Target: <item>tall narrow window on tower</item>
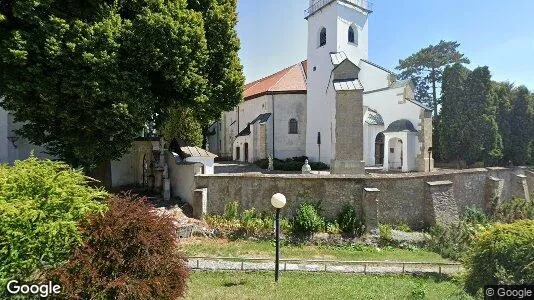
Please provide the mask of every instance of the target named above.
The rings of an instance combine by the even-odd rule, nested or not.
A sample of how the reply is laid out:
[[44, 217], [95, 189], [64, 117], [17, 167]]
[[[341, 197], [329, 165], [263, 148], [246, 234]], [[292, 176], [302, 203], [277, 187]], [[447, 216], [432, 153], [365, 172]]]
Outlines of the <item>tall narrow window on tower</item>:
[[348, 42], [351, 43], [357, 44], [357, 32], [354, 25], [353, 25], [349, 27], [348, 32]]
[[325, 45], [326, 44], [327, 36], [326, 32], [326, 28], [323, 27], [320, 32], [319, 41], [319, 47], [321, 47]]

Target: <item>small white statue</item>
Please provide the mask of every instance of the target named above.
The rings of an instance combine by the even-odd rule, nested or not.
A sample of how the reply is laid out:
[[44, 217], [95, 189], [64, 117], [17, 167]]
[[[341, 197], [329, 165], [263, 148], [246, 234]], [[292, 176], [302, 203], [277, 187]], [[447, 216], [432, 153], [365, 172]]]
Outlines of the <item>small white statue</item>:
[[274, 169], [274, 163], [273, 159], [269, 154], [268, 159], [268, 171], [273, 171]]
[[309, 164], [308, 159], [306, 159], [303, 166], [302, 167], [302, 174], [311, 174], [311, 166]]

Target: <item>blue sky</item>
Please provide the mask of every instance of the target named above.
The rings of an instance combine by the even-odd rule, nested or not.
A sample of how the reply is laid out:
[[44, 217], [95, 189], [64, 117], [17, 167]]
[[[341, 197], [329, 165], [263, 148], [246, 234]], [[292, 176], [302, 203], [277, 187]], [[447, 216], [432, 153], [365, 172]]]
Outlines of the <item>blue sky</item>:
[[[430, 0], [408, 0], [404, 1], [374, 0], [374, 11], [369, 20], [369, 57], [371, 61], [393, 70], [399, 60], [430, 44], [435, 44], [442, 40], [456, 40], [461, 44], [460, 49], [472, 62], [468, 67], [472, 69], [478, 66], [489, 66], [493, 80], [502, 81], [508, 80], [518, 85], [526, 85], [532, 92], [534, 88], [534, 1], [528, 0]], [[306, 58], [307, 25], [303, 11], [308, 7], [308, 0], [239, 0], [238, 6], [239, 20], [237, 28], [241, 43], [240, 59], [243, 64], [247, 82], [266, 76]]]

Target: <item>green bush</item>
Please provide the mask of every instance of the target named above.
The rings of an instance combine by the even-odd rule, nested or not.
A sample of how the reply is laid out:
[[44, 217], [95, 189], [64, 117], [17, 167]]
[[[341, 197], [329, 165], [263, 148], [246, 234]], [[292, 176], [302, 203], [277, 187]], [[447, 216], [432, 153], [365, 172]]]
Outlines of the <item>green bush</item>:
[[223, 215], [224, 219], [229, 220], [235, 220], [239, 219], [239, 203], [236, 201], [228, 201], [225, 205], [224, 209], [224, 213]]
[[465, 264], [467, 272], [465, 284], [466, 291], [472, 294], [476, 294], [484, 285], [497, 284], [532, 284], [534, 281], [534, 220], [522, 220], [509, 224], [497, 224], [484, 231], [477, 235], [473, 245], [472, 251], [470, 251]]
[[525, 199], [521, 198], [514, 198], [509, 201], [504, 202], [497, 206], [494, 212], [493, 216], [493, 220], [497, 222], [510, 223], [519, 220], [530, 219], [534, 219], [534, 203]]
[[146, 202], [146, 198], [139, 199], [126, 194], [109, 199], [109, 210], [102, 214], [94, 214], [85, 222], [81, 222], [81, 229], [85, 236], [83, 245], [79, 246], [66, 264], [48, 274], [49, 280], [59, 283], [62, 287], [63, 296], [68, 299], [177, 299], [184, 296], [189, 272], [185, 259], [180, 252], [176, 251], [178, 245], [177, 233], [172, 216], [157, 214], [152, 206]]
[[34, 157], [30, 157], [26, 160], [17, 162], [11, 167], [0, 164], [0, 286], [5, 286], [5, 281], [14, 278], [21, 280], [36, 280], [39, 271], [56, 266], [66, 261], [74, 248], [82, 243], [82, 236], [78, 229], [78, 221], [85, 218], [87, 214], [105, 210], [105, 205], [100, 203], [107, 195], [103, 190], [92, 188], [87, 185], [87, 178], [79, 171], [71, 169], [68, 165], [48, 160], [39, 160]]
[[461, 260], [473, 244], [476, 234], [481, 231], [486, 229], [489, 224], [483, 213], [474, 209], [466, 209], [462, 215], [459, 223], [455, 225], [445, 226], [433, 225], [430, 230], [431, 239], [428, 241], [427, 246], [430, 250], [440, 254], [441, 256], [455, 260]]
[[358, 217], [356, 209], [351, 205], [345, 205], [339, 214], [337, 219], [341, 232], [352, 235], [361, 235], [363, 231], [363, 225], [362, 221]]
[[393, 239], [391, 227], [389, 225], [385, 224], [379, 224], [379, 242], [381, 246], [387, 246], [392, 244], [393, 243]]
[[[301, 171], [305, 160], [308, 157], [303, 156], [299, 157], [289, 158], [284, 160], [280, 160], [275, 158], [273, 161], [273, 166], [275, 170], [288, 171]], [[310, 162], [310, 167], [314, 170], [328, 170], [329, 166], [321, 162]], [[262, 160], [255, 161], [254, 164], [263, 169], [268, 169], [268, 159], [260, 159]]]
[[304, 202], [299, 205], [299, 207], [293, 217], [292, 224], [293, 233], [297, 234], [308, 235], [319, 231], [324, 228], [325, 221], [320, 215], [318, 208], [314, 205], [308, 202]]

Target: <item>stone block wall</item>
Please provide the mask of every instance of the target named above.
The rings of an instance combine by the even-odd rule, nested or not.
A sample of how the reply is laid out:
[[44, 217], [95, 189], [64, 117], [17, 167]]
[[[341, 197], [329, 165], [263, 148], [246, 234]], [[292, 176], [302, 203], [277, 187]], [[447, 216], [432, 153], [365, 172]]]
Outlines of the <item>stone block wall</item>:
[[[524, 188], [513, 183], [513, 179], [524, 170], [516, 169], [496, 168], [488, 169], [475, 169], [438, 171], [430, 173], [410, 173], [388, 174], [353, 175], [249, 174], [231, 174], [199, 175], [195, 176], [196, 189], [207, 188], [206, 211], [211, 214], [222, 214], [226, 203], [233, 200], [239, 202], [242, 209], [255, 208], [259, 211], [273, 211], [270, 202], [270, 196], [279, 192], [287, 196], [287, 206], [281, 211], [287, 216], [292, 214], [303, 201], [321, 202], [323, 213], [327, 218], [335, 218], [345, 204], [352, 204], [363, 217], [373, 211], [364, 200], [364, 188], [379, 189], [378, 201], [373, 203], [377, 208], [376, 214], [380, 223], [395, 224], [405, 222], [415, 229], [423, 228], [437, 221], [444, 223], [454, 222], [468, 206], [483, 210], [487, 208], [487, 197], [494, 197], [489, 193], [499, 194], [500, 201], [507, 201], [514, 195], [520, 194]], [[428, 182], [447, 181], [446, 190], [440, 191], [440, 185], [432, 190]], [[499, 183], [498, 188], [490, 189], [487, 182], [489, 177], [495, 178]]]

